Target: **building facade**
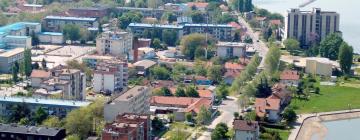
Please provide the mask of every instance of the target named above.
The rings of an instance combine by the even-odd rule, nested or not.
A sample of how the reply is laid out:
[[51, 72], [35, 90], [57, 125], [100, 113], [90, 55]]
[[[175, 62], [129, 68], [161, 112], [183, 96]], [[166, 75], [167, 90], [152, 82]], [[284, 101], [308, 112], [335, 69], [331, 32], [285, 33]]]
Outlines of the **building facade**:
[[216, 49], [217, 56], [221, 57], [222, 58], [226, 58], [241, 57], [245, 57], [246, 53], [246, 47], [250, 45], [245, 43], [231, 42], [220, 42], [216, 44], [217, 51]]
[[327, 11], [323, 11], [322, 12], [320, 8], [315, 8], [311, 11], [300, 11], [300, 9], [292, 9], [288, 10], [285, 19], [285, 38], [292, 38], [296, 39], [300, 42], [302, 46], [307, 46], [311, 45], [311, 42], [316, 42], [320, 41], [330, 34], [339, 32], [340, 15], [338, 13], [334, 12]]
[[136, 86], [121, 94], [117, 97], [115, 98], [111, 101], [104, 105], [104, 117], [107, 122], [109, 122], [113, 121], [118, 114], [129, 113], [141, 114], [145, 114], [149, 113], [150, 107], [149, 103], [151, 91], [151, 88], [144, 86]]
[[24, 126], [13, 124], [0, 124], [0, 139], [7, 140], [36, 140], [60, 140], [65, 138], [66, 137], [66, 133], [65, 129], [54, 128], [44, 127], [28, 126]]
[[10, 73], [13, 65], [15, 62], [19, 62], [23, 60], [24, 58], [24, 48], [17, 48], [7, 51], [0, 52], [0, 73]]
[[92, 28], [98, 28], [99, 24], [96, 18], [78, 17], [74, 17], [56, 16], [46, 16], [43, 20], [44, 29], [47, 31], [58, 32], [62, 32], [63, 28], [66, 24], [73, 24], [77, 25], [81, 28], [87, 29]]
[[36, 34], [41, 32], [41, 25], [40, 23], [26, 22], [19, 22], [11, 24], [1, 27], [0, 28], [0, 49], [5, 49], [21, 47], [25, 48], [30, 48], [31, 46], [31, 34]]
[[93, 75], [93, 91], [96, 92], [101, 92], [110, 93], [119, 92], [127, 89], [128, 71], [128, 66], [126, 61], [124, 61], [117, 59], [114, 59], [110, 60], [106, 60], [99, 63], [97, 65]]
[[104, 32], [96, 38], [96, 47], [98, 54], [103, 55], [110, 54], [108, 55], [119, 56], [129, 58], [132, 53], [131, 54], [133, 43], [133, 37], [131, 33], [125, 32], [117, 32], [107, 31], [109, 32]]
[[38, 36], [40, 43], [58, 44], [63, 44], [65, 40], [63, 36], [63, 33], [51, 32], [42, 32], [38, 34]]
[[234, 139], [235, 140], [258, 140], [260, 135], [259, 126], [258, 122], [256, 121], [238, 120], [234, 120], [233, 123], [233, 127], [235, 132]]
[[328, 58], [323, 58], [311, 57], [306, 59], [306, 63], [305, 72], [307, 73], [320, 75], [325, 76], [331, 76], [332, 74], [332, 69], [333, 65], [332, 64]]

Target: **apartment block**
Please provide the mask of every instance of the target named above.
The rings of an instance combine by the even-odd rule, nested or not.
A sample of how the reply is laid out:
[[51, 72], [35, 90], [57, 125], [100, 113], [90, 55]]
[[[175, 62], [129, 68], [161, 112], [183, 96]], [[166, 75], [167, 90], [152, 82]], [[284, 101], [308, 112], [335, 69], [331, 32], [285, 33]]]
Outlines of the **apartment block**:
[[105, 103], [104, 110], [104, 117], [107, 122], [115, 121], [114, 120], [117, 115], [125, 113], [145, 114], [149, 113], [150, 109], [149, 101], [150, 99], [151, 90], [149, 87], [143, 86], [136, 86], [121, 94], [106, 104]]
[[66, 135], [66, 133], [65, 129], [54, 128], [44, 127], [28, 126], [27, 124], [26, 126], [14, 124], [0, 124], [0, 131], [1, 139], [11, 140], [15, 139], [19, 140], [32, 139], [42, 140], [40, 139], [52, 140], [56, 140], [65, 139]]
[[24, 48], [17, 48], [7, 51], [1, 51], [0, 49], [0, 73], [10, 73], [13, 65], [16, 61], [19, 62], [23, 60], [24, 58]]
[[151, 120], [149, 115], [139, 115], [130, 113], [126, 113], [124, 114], [118, 115], [114, 121], [110, 123], [105, 124], [105, 126], [102, 133], [102, 140], [135, 140], [133, 139], [140, 140], [150, 140], [151, 138]]
[[93, 91], [96, 92], [102, 92], [109, 93], [120, 92], [127, 89], [128, 71], [128, 66], [126, 61], [123, 61], [119, 59], [110, 59], [112, 60], [107, 60], [97, 63], [93, 76]]
[[303, 46], [307, 46], [311, 45], [311, 42], [316, 42], [320, 41], [330, 34], [339, 32], [340, 15], [338, 13], [329, 11], [323, 11], [322, 12], [320, 8], [315, 8], [311, 11], [300, 11], [300, 9], [292, 9], [288, 10], [285, 19], [285, 38], [294, 38], [298, 40], [301, 44]]
[[81, 28], [88, 29], [94, 28], [98, 28], [99, 24], [97, 20], [97, 18], [79, 17], [61, 16], [46, 16], [43, 20], [44, 29], [48, 31], [57, 32], [62, 32], [63, 28], [66, 24], [73, 24], [77, 25]]
[[97, 37], [96, 42], [96, 47], [98, 54], [103, 55], [110, 54], [108, 55], [119, 56], [129, 58], [132, 53], [131, 54], [133, 43], [133, 37], [131, 33], [125, 32], [116, 32], [108, 31], [103, 33]]

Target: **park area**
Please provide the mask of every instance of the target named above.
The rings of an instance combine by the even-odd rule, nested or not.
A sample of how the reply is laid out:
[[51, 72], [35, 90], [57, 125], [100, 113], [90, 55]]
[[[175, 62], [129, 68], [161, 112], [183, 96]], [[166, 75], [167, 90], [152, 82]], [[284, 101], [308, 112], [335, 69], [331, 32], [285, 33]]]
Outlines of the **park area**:
[[[343, 110], [360, 108], [360, 86], [355, 87], [351, 86], [351, 87], [346, 84], [341, 84], [337, 86], [320, 86], [320, 94], [311, 94], [311, 96], [307, 99], [309, 100], [295, 98], [292, 100], [291, 105], [295, 108], [296, 112], [301, 114], [308, 113], [325, 112]], [[347, 85], [345, 86], [342, 85]]]

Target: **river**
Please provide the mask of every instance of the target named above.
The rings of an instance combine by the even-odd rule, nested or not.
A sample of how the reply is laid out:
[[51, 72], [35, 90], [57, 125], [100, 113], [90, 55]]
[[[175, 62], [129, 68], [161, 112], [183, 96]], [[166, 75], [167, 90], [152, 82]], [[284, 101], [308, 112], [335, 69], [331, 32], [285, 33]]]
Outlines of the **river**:
[[[360, 4], [360, 0], [343, 0], [345, 1], [337, 0], [316, 0], [316, 1], [300, 9], [305, 10], [310, 10], [314, 7], [318, 7], [323, 10], [332, 11], [337, 11], [340, 15], [340, 29], [343, 33], [344, 40], [354, 47], [354, 53], [360, 53], [360, 7], [359, 9]], [[277, 12], [283, 14], [285, 14], [288, 9], [292, 8], [296, 8], [307, 0], [253, 0], [254, 5], [258, 7], [267, 9], [272, 12]]]

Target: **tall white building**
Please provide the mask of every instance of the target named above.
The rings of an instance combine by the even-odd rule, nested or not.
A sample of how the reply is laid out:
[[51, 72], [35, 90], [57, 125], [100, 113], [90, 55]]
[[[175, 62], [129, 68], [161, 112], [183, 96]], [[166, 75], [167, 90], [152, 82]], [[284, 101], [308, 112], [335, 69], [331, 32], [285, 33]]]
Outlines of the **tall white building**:
[[132, 53], [131, 54], [133, 43], [133, 36], [131, 33], [125, 32], [118, 32], [106, 31], [108, 32], [103, 32], [102, 34], [98, 36], [96, 40], [96, 44], [97, 52], [101, 55], [109, 54], [114, 56], [129, 57]]
[[94, 70], [93, 81], [93, 91], [95, 92], [99, 92], [101, 91], [109, 93], [113, 93], [117, 91], [121, 91], [127, 88], [128, 71], [128, 67], [127, 62], [117, 59], [110, 59], [112, 60], [107, 60], [100, 62], [96, 65], [96, 69]]
[[314, 41], [319, 41], [323, 39], [329, 34], [339, 32], [339, 28], [340, 18], [339, 14], [335, 12], [325, 11], [321, 11], [321, 9], [319, 8], [315, 8], [311, 11], [300, 11], [300, 9], [292, 9], [288, 10], [285, 19], [285, 38], [294, 38], [298, 40], [301, 44], [302, 46], [306, 46], [311, 45], [310, 43]]

